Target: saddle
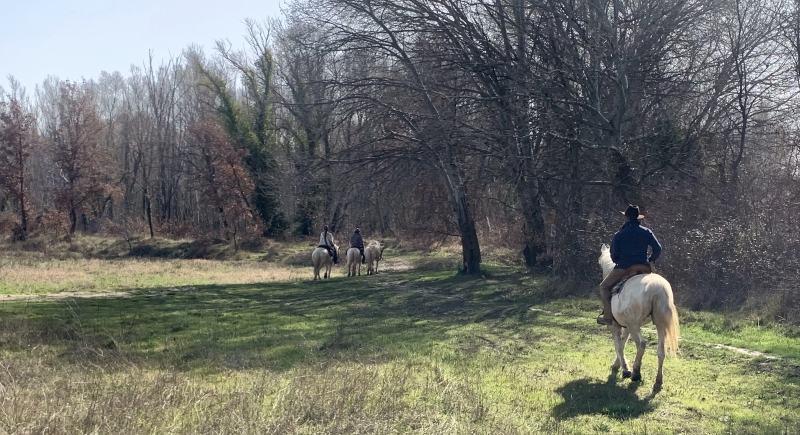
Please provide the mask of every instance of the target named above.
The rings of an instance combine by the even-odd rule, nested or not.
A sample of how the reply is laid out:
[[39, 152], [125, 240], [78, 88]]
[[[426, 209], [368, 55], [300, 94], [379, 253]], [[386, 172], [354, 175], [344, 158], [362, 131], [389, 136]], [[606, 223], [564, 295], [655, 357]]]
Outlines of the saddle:
[[620, 280], [613, 286], [611, 292], [612, 296], [619, 293], [626, 282], [628, 280], [632, 277], [639, 274], [646, 274], [653, 273], [649, 265], [636, 264], [626, 269]]

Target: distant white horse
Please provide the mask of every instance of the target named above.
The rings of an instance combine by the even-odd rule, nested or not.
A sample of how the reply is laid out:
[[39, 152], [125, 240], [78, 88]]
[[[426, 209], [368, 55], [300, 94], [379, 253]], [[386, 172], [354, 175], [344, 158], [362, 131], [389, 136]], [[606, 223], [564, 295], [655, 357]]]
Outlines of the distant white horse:
[[[658, 340], [658, 369], [653, 391], [657, 392], [661, 390], [663, 375], [662, 371], [666, 345], [670, 356], [674, 356], [678, 349], [679, 323], [677, 311], [674, 304], [671, 286], [666, 279], [655, 273], [632, 276], [624, 285], [619, 294], [613, 295], [611, 301], [612, 313], [617, 323], [609, 327], [615, 345], [616, 359], [612, 367], [613, 371], [622, 368], [624, 377], [630, 377], [634, 381], [641, 380], [640, 368], [645, 348], [645, 341], [639, 328], [652, 320], [657, 330]], [[601, 248], [599, 263], [603, 270], [603, 277], [607, 276], [615, 266], [611, 258], [608, 246], [604, 244]], [[633, 374], [629, 371], [624, 349], [630, 335], [638, 347], [633, 367]]]
[[356, 272], [360, 277], [361, 263], [361, 254], [359, 248], [352, 247], [347, 250], [346, 255], [347, 266], [348, 272], [348, 277], [352, 276], [356, 276]]
[[[365, 249], [365, 258], [367, 265], [367, 275], [377, 274], [378, 270], [378, 263], [382, 258], [382, 252], [386, 248], [381, 246], [377, 240], [372, 240], [369, 244]], [[372, 267], [374, 262], [374, 268]]]
[[[324, 274], [324, 278], [330, 278], [331, 268], [333, 264], [333, 258], [327, 249], [322, 247], [317, 247], [312, 253], [312, 259], [314, 270], [314, 280], [320, 279], [319, 273], [323, 267], [327, 268]], [[334, 249], [338, 250], [338, 248], [334, 243]]]

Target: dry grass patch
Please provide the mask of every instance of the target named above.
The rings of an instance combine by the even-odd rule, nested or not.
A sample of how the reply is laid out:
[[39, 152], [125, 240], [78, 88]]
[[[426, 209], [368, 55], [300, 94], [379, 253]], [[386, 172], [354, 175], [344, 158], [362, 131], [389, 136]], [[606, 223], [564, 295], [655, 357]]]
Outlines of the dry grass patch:
[[0, 433], [114, 433], [233, 434], [252, 433], [281, 434], [363, 434], [386, 433], [461, 434], [525, 433], [514, 425], [514, 416], [500, 414], [490, 409], [488, 395], [462, 373], [446, 374], [440, 366], [424, 359], [415, 361], [354, 362], [342, 360], [312, 362], [285, 373], [256, 370], [225, 371], [212, 373], [186, 372], [169, 369], [145, 369], [126, 360], [123, 354], [109, 354], [93, 365], [63, 364], [41, 350], [33, 349], [26, 357], [7, 360], [0, 372], [3, 393], [0, 397]]
[[0, 293], [8, 295], [36, 295], [65, 293], [96, 293], [117, 292], [136, 289], [209, 284], [245, 284], [306, 279], [309, 272], [303, 268], [289, 268], [268, 263], [201, 260], [160, 260], [130, 259], [112, 260], [91, 259], [87, 260], [53, 260], [38, 262], [14, 262], [5, 264], [0, 279]]

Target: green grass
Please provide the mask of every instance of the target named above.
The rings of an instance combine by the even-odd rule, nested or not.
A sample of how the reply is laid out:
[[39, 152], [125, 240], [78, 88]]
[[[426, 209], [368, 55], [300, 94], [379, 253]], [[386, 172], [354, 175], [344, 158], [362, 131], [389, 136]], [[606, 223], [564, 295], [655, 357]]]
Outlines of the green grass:
[[[354, 434], [358, 433], [477, 434], [618, 434], [800, 434], [800, 368], [797, 361], [799, 341], [778, 328], [728, 327], [718, 314], [682, 312], [681, 357], [666, 360], [664, 390], [654, 395], [650, 388], [655, 376], [654, 333], [645, 332], [650, 345], [644, 359], [642, 383], [632, 383], [609, 371], [614, 351], [607, 331], [593, 323], [599, 303], [592, 298], [556, 297], [546, 279], [514, 272], [513, 268], [488, 265], [486, 279], [455, 276], [452, 257], [442, 252], [427, 253], [388, 251], [379, 276], [344, 278], [342, 268], [334, 269], [334, 279], [180, 285], [168, 276], [153, 287], [116, 289], [126, 297], [12, 301], [0, 305], [0, 433], [225, 433]], [[772, 358], [750, 356], [713, 345], [724, 344], [768, 352]], [[248, 269], [252, 265], [221, 263], [215, 266]], [[410, 265], [412, 270], [399, 270], [398, 264]]]

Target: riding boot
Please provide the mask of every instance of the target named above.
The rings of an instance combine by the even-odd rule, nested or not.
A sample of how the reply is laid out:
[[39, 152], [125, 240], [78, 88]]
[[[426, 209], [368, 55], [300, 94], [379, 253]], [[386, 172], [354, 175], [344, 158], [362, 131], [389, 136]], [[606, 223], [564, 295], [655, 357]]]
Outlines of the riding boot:
[[599, 296], [603, 305], [603, 314], [597, 318], [597, 323], [604, 325], [611, 325], [613, 321], [612, 311], [610, 302], [612, 297], [611, 292], [614, 285], [622, 278], [625, 273], [625, 269], [619, 268], [614, 268], [609, 274], [608, 273], [598, 287], [599, 292]]
[[612, 325], [613, 321], [613, 317], [611, 305], [611, 289], [606, 288], [601, 286], [599, 291], [602, 304], [603, 304], [603, 311], [597, 319], [597, 323], [603, 325]]

